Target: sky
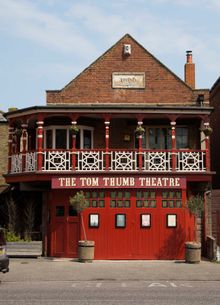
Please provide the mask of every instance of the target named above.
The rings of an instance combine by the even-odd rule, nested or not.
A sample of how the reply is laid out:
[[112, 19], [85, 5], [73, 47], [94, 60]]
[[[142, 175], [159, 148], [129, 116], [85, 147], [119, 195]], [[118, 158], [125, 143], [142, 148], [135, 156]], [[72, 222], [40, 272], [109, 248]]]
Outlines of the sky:
[[129, 34], [178, 76], [184, 79], [185, 50], [193, 50], [193, 60], [196, 65], [196, 88], [211, 88], [214, 83], [220, 75], [220, 0], [214, 0], [64, 0], [0, 0], [0, 109], [6, 112], [9, 107], [24, 108], [39, 105], [46, 105], [46, 98], [45, 91], [61, 89], [127, 33]]

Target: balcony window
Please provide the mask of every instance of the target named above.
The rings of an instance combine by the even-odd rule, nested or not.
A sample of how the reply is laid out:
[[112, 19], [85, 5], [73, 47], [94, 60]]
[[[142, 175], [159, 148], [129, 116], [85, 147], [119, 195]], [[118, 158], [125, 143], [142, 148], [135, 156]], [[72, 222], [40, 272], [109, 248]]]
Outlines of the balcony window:
[[[144, 135], [143, 136], [142, 144], [142, 148], [151, 149], [171, 149], [172, 147], [172, 139], [171, 128], [169, 127], [145, 127], [144, 125], [144, 127], [146, 131]], [[188, 128], [186, 127], [176, 127], [176, 148], [179, 149], [184, 149], [189, 147], [189, 143]], [[136, 139], [135, 143], [135, 147], [138, 148], [138, 139]]]
[[[56, 126], [51, 127], [45, 127], [44, 130], [44, 147], [47, 149], [71, 149], [72, 147], [72, 136], [69, 129], [69, 126]], [[79, 126], [79, 132], [76, 137], [76, 148], [81, 149], [92, 149], [93, 147], [93, 128], [91, 127], [83, 126]]]

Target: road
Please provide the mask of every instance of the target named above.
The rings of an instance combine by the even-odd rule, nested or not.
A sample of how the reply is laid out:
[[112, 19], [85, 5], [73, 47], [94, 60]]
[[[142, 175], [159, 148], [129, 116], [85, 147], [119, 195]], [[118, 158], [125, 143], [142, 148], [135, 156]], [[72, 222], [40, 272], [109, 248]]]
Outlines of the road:
[[85, 281], [21, 281], [5, 281], [2, 275], [0, 286], [0, 305], [68, 305], [72, 304], [81, 305], [156, 305], [220, 305], [220, 281], [164, 281], [126, 280], [120, 281], [116, 280], [108, 281], [103, 280]]

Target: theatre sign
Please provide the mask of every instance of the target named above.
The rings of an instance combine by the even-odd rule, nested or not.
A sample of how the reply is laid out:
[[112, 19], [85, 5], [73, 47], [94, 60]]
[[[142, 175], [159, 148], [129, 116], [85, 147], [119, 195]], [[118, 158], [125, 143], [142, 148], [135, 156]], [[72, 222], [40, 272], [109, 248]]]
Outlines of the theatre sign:
[[92, 176], [89, 177], [82, 176], [78, 177], [64, 177], [52, 178], [52, 189], [74, 189], [89, 188], [171, 188], [186, 189], [186, 179], [177, 177], [148, 177], [146, 176], [136, 177], [127, 176], [113, 177], [104, 176], [100, 177]]

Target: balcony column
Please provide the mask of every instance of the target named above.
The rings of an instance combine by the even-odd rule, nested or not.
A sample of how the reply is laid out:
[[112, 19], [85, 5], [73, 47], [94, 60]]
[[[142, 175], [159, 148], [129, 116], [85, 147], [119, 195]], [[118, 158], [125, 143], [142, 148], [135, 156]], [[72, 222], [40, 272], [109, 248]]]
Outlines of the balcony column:
[[26, 154], [27, 138], [27, 129], [28, 125], [25, 123], [24, 122], [21, 126], [22, 130], [21, 141], [22, 146], [21, 150], [22, 154], [22, 172], [26, 171]]
[[[142, 132], [138, 134], [138, 144], [139, 152], [138, 150], [139, 154], [138, 160], [139, 162], [139, 171], [143, 170], [142, 169], [143, 161], [142, 157], [143, 151], [142, 147], [143, 145], [143, 134]], [[143, 122], [144, 121], [138, 121], [138, 128], [142, 128]]]
[[175, 121], [171, 121], [170, 123], [171, 127], [171, 131], [172, 147], [172, 171], [176, 171], [176, 123]]
[[[205, 145], [206, 157], [205, 161], [206, 159], [205, 167], [206, 165], [206, 171], [210, 171], [210, 149], [209, 151], [210, 145], [209, 132], [205, 133]], [[205, 122], [204, 124], [205, 130], [209, 130], [210, 129], [210, 125], [209, 122]]]
[[43, 126], [44, 122], [41, 115], [40, 117], [39, 115], [37, 123], [37, 146], [38, 144], [37, 151], [37, 159], [38, 163], [37, 166], [37, 170], [40, 171], [42, 170], [43, 156]]
[[11, 161], [12, 163], [12, 157], [11, 159], [13, 152], [13, 139], [14, 131], [14, 127], [10, 126], [9, 125], [8, 141], [8, 173], [12, 172], [11, 171], [12, 166]]
[[72, 170], [75, 170], [76, 168], [76, 136], [78, 132], [77, 125], [77, 121], [75, 120], [71, 122], [72, 126], [71, 124], [72, 132]]
[[109, 130], [110, 122], [111, 121], [107, 120], [103, 123], [105, 123], [105, 169], [108, 170], [109, 170]]

